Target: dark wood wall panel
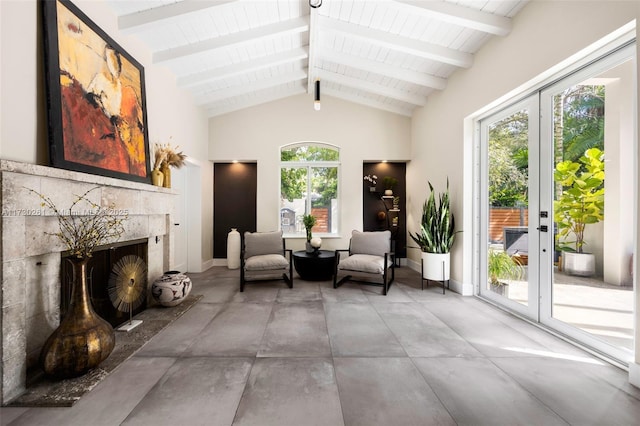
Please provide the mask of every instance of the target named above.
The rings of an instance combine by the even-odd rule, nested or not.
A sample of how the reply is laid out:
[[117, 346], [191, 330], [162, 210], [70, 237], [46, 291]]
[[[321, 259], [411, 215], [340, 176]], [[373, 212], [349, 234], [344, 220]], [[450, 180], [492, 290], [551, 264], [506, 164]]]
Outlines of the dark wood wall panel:
[[215, 163], [214, 168], [214, 231], [213, 248], [214, 258], [227, 258], [227, 234], [233, 228], [237, 228], [242, 235], [245, 231], [256, 232], [257, 192], [257, 163]]
[[[407, 242], [406, 231], [406, 163], [402, 162], [389, 162], [385, 163], [380, 162], [376, 163], [363, 163], [363, 176], [370, 175], [376, 175], [378, 178], [375, 192], [370, 191], [370, 183], [363, 180], [363, 231], [377, 231], [390, 229], [396, 240], [396, 254], [398, 258], [406, 258], [406, 246]], [[391, 216], [380, 219], [377, 214], [384, 211], [386, 216], [387, 214], [381, 197], [385, 189], [383, 179], [386, 175], [396, 178], [398, 182], [393, 191], [393, 194], [400, 197], [400, 212], [394, 214], [398, 214], [398, 227], [391, 227]]]

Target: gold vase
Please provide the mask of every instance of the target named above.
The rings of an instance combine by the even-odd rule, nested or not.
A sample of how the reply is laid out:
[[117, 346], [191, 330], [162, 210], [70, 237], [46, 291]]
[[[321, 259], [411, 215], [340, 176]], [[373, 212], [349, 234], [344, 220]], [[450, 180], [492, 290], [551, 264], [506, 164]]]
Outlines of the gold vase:
[[163, 173], [164, 177], [162, 186], [166, 188], [171, 188], [171, 171], [169, 165], [166, 163], [162, 163], [160, 171]]
[[73, 266], [73, 283], [69, 308], [59, 326], [47, 340], [40, 353], [40, 363], [43, 370], [48, 376], [59, 379], [81, 376], [97, 366], [109, 356], [115, 346], [115, 334], [111, 325], [95, 313], [91, 303], [87, 285], [87, 278], [86, 274], [88, 258], [68, 258]]
[[153, 169], [151, 173], [152, 181], [153, 185], [161, 187], [163, 186], [164, 176], [164, 174], [158, 169]]

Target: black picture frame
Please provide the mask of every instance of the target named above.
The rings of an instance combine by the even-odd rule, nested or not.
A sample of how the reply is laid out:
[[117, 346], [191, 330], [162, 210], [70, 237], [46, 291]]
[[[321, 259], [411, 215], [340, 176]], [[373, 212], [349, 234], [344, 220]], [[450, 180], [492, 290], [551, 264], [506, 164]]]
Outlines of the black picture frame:
[[44, 32], [45, 71], [50, 165], [54, 167], [146, 183], [150, 183], [149, 141], [147, 123], [144, 67], [130, 55], [69, 0], [41, 0]]

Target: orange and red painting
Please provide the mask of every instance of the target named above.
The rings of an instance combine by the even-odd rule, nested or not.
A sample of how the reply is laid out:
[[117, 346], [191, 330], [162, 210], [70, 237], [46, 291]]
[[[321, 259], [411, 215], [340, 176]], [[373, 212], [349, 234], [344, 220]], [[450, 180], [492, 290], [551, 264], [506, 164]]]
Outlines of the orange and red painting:
[[149, 148], [144, 97], [144, 71], [141, 65], [129, 55], [68, 0], [46, 1], [42, 2], [45, 28], [45, 51], [47, 62], [47, 79], [49, 118], [50, 158], [53, 166], [139, 181], [148, 181], [149, 162], [148, 157]]

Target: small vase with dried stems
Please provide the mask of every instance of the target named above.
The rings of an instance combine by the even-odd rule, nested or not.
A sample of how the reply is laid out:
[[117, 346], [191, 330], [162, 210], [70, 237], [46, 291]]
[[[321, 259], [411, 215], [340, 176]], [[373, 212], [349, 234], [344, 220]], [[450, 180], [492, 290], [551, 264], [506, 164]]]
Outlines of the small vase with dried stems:
[[171, 167], [181, 168], [184, 164], [186, 156], [182, 151], [178, 151], [178, 147], [173, 147], [169, 143], [165, 144], [156, 144], [154, 156], [154, 167], [152, 173], [152, 179], [154, 178], [154, 174], [158, 175], [160, 172], [162, 175], [162, 183], [158, 184], [155, 180], [153, 185], [162, 186], [166, 188], [171, 188]]

